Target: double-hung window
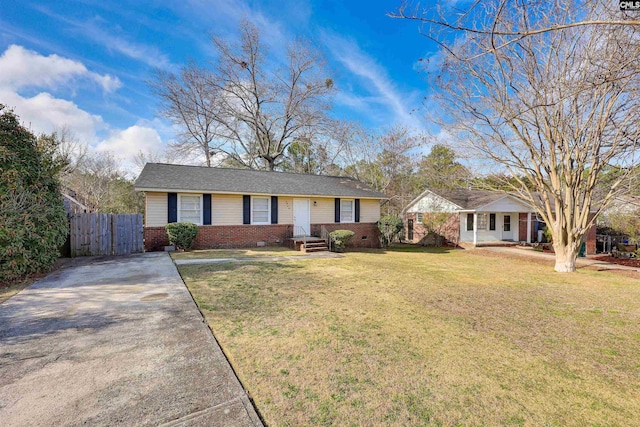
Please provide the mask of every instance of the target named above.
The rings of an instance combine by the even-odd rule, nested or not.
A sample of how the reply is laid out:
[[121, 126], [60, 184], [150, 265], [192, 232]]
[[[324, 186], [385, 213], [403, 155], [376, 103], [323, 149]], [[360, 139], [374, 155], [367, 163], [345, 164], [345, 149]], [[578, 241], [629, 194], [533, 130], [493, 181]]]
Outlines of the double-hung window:
[[354, 200], [350, 199], [344, 200], [340, 200], [340, 223], [347, 223], [354, 222]]
[[254, 224], [261, 225], [270, 224], [270, 197], [252, 197], [252, 219], [251, 223]]
[[477, 214], [478, 222], [477, 229], [480, 230], [486, 230], [487, 228], [487, 214], [483, 213], [479, 214]]
[[466, 222], [466, 227], [467, 231], [473, 231], [474, 227], [474, 216], [472, 213], [468, 213], [467, 215]]
[[202, 195], [192, 195], [180, 194], [178, 202], [178, 216], [177, 218], [178, 222], [190, 222], [201, 226], [203, 222], [202, 215]]

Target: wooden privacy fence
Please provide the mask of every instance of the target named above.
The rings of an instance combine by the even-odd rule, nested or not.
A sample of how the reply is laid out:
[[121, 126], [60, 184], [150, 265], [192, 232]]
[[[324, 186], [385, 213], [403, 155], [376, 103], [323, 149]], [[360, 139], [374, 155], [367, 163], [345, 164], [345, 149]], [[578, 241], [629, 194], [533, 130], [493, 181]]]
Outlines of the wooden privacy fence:
[[71, 257], [82, 256], [113, 255], [122, 255], [143, 252], [143, 233], [142, 214], [111, 214], [89, 213], [79, 213], [70, 217], [70, 253]]

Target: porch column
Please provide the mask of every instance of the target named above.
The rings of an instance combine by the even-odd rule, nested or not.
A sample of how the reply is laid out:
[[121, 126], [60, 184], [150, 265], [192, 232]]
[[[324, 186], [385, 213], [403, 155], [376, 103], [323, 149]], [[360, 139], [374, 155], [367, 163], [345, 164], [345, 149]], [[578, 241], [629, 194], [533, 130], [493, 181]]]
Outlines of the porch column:
[[477, 223], [478, 221], [477, 214], [478, 213], [474, 212], [473, 217], [473, 243], [475, 247], [477, 244]]
[[531, 243], [531, 230], [532, 232], [531, 223], [532, 215], [530, 211], [527, 215], [527, 237], [526, 241], [527, 243]]

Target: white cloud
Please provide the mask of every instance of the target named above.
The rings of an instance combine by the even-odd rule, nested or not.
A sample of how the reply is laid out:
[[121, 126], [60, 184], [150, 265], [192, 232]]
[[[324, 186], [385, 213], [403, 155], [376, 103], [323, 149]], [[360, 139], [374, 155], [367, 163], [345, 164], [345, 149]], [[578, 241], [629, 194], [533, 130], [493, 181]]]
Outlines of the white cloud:
[[[377, 99], [379, 104], [385, 105], [389, 109], [397, 123], [415, 127], [419, 126], [419, 122], [411, 113], [411, 105], [412, 97], [398, 90], [385, 69], [373, 58], [365, 53], [354, 40], [345, 38], [336, 34], [324, 33], [323, 40], [335, 58], [349, 71], [365, 83], [364, 86], [371, 88], [368, 92]], [[356, 94], [343, 95], [343, 99], [347, 101], [347, 105], [354, 106], [359, 103], [355, 100]], [[368, 102], [373, 98], [366, 96]]]
[[117, 130], [112, 132], [109, 137], [96, 145], [96, 151], [101, 152], [108, 151], [112, 152], [117, 156], [126, 159], [130, 159], [140, 152], [156, 152], [162, 145], [162, 141], [160, 136], [156, 130], [152, 128], [134, 125], [124, 130]]
[[111, 92], [123, 86], [118, 78], [110, 75], [102, 75], [90, 71], [80, 62], [61, 57], [55, 54], [44, 56], [20, 46], [10, 45], [0, 58], [0, 87], [9, 88], [16, 90], [27, 87], [54, 89], [80, 78], [87, 79], [99, 84], [105, 92]]
[[[15, 110], [23, 123], [36, 134], [53, 132], [63, 127], [68, 128], [81, 141], [90, 145], [98, 151], [110, 151], [127, 165], [131, 165], [131, 159], [139, 152], [161, 152], [163, 147], [162, 139], [154, 127], [167, 132], [167, 124], [163, 127], [159, 119], [141, 121], [125, 129], [110, 129], [101, 116], [83, 110], [73, 101], [56, 97], [50, 93], [43, 91], [33, 96], [22, 95], [22, 90], [56, 89], [62, 87], [76, 90], [79, 79], [89, 79], [97, 83], [106, 91], [114, 90], [120, 86], [120, 81], [108, 75], [102, 75], [89, 71], [84, 64], [56, 55], [44, 56], [16, 45], [12, 45], [0, 57], [0, 102]], [[109, 137], [101, 140], [98, 134], [109, 131]]]
[[91, 39], [99, 43], [108, 50], [117, 52], [123, 55], [146, 64], [152, 67], [156, 67], [166, 69], [174, 67], [166, 54], [163, 54], [157, 47], [127, 40], [121, 37], [115, 36], [97, 27], [84, 24], [80, 27], [82, 32]]
[[[188, 15], [196, 19], [212, 20], [226, 28], [225, 37], [230, 36], [229, 31], [235, 36], [238, 24], [242, 19], [246, 19], [254, 23], [259, 29], [264, 40], [274, 47], [281, 47], [275, 53], [284, 52], [282, 48], [291, 40], [291, 36], [280, 22], [260, 11], [258, 7], [259, 3], [249, 5], [246, 1], [236, 0], [190, 0], [186, 2], [176, 2], [175, 7], [179, 9], [186, 7]], [[303, 3], [298, 0], [296, 8], [290, 8], [287, 4], [282, 4], [282, 13], [291, 14], [293, 9], [299, 20], [305, 13]], [[202, 14], [201, 10], [215, 9], [215, 14]], [[306, 11], [307, 19], [310, 13]]]
[[79, 108], [74, 102], [57, 98], [46, 92], [40, 93], [30, 98], [21, 96], [16, 92], [0, 88], [0, 98], [5, 105], [14, 109], [24, 123], [36, 134], [45, 133], [50, 133], [65, 126], [72, 130], [77, 137], [83, 141], [91, 143], [96, 141], [96, 132], [106, 126], [103, 120], [99, 115], [93, 115]]
[[94, 22], [72, 20], [65, 16], [55, 13], [47, 7], [41, 6], [34, 6], [35, 9], [44, 14], [77, 29], [79, 33], [102, 46], [109, 51], [114, 51], [153, 67], [166, 68], [170, 68], [174, 67], [167, 55], [163, 53], [155, 46], [128, 40], [120, 36], [114, 35], [114, 29], [105, 29], [101, 28]]

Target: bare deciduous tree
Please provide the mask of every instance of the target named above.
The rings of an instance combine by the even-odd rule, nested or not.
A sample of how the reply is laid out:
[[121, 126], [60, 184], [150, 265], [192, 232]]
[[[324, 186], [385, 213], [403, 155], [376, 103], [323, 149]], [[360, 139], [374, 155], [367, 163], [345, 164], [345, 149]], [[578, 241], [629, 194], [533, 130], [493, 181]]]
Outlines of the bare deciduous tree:
[[[536, 4], [532, 2], [516, 2], [509, 0], [498, 0], [487, 2], [476, 0], [465, 8], [461, 8], [453, 2], [429, 2], [429, 7], [422, 7], [420, 2], [404, 1], [396, 12], [388, 13], [390, 18], [413, 20], [427, 25], [428, 30], [422, 33], [447, 48], [446, 44], [433, 34], [433, 29], [492, 37], [491, 50], [501, 49], [528, 37], [568, 29], [584, 27], [640, 26], [640, 22], [634, 10], [622, 11], [615, 16], [605, 13], [614, 11], [618, 4], [607, 0], [565, 1], [547, 1]], [[545, 21], [513, 22], [508, 16], [515, 6], [524, 17], [533, 9], [538, 8], [534, 13], [547, 10], [566, 11], [571, 13], [564, 16], [574, 18], [557, 21]], [[574, 13], [578, 9], [585, 12], [582, 16]], [[502, 25], [507, 21], [518, 26]], [[499, 43], [496, 37], [500, 37]]]
[[219, 124], [217, 120], [219, 115], [217, 111], [218, 105], [218, 92], [210, 84], [209, 72], [200, 68], [194, 63], [190, 63], [182, 69], [179, 75], [160, 70], [156, 71], [155, 79], [149, 83], [153, 91], [161, 100], [161, 113], [181, 129], [178, 139], [172, 147], [178, 154], [186, 155], [196, 152], [204, 157], [206, 165], [210, 167], [213, 154], [221, 149], [215, 145], [217, 140]]
[[[598, 199], [595, 192], [605, 168], [613, 166], [623, 171], [632, 171], [636, 161], [635, 154], [640, 138], [638, 119], [640, 112], [640, 29], [637, 25], [619, 25], [618, 20], [625, 20], [611, 6], [593, 2], [508, 2], [497, 0], [475, 3], [469, 13], [459, 15], [454, 31], [438, 34], [438, 39], [444, 47], [445, 60], [441, 74], [437, 78], [438, 96], [445, 111], [443, 120], [457, 129], [457, 135], [483, 156], [501, 165], [516, 180], [508, 183], [512, 192], [533, 205], [551, 230], [556, 257], [556, 272], [575, 272], [575, 262], [580, 245], [599, 212], [608, 204], [628, 174], [620, 173]], [[597, 26], [574, 26], [576, 22], [598, 22]], [[559, 29], [555, 31], [532, 31], [535, 29]]]
[[211, 76], [210, 87], [220, 94], [218, 112], [215, 118], [221, 127], [219, 137], [228, 143], [228, 154], [249, 167], [262, 167], [273, 171], [289, 145], [297, 139], [305, 137], [320, 127], [326, 119], [325, 113], [330, 108], [326, 98], [333, 91], [333, 81], [326, 76], [324, 63], [318, 52], [301, 39], [296, 41], [287, 47], [286, 62], [282, 68], [272, 68], [267, 63], [267, 49], [260, 36], [258, 29], [248, 21], [243, 21], [240, 26], [241, 40], [239, 44], [231, 44], [225, 39], [216, 37], [212, 39], [218, 55], [217, 65]]
[[372, 132], [362, 130], [354, 135], [355, 142], [348, 147], [346, 174], [366, 183], [373, 188], [384, 193], [390, 198], [384, 209], [389, 213], [399, 214], [406, 204], [416, 196], [419, 179], [415, 172], [417, 164], [412, 150], [425, 142], [423, 136], [403, 126], [395, 126]]
[[274, 169], [281, 161], [290, 143], [320, 132], [327, 121], [326, 111], [330, 108], [329, 96], [333, 91], [333, 81], [327, 76], [321, 55], [304, 40], [296, 40], [288, 46], [285, 59], [279, 67], [267, 56], [267, 48], [256, 26], [244, 20], [240, 25], [240, 41], [234, 44], [221, 37], [211, 38], [217, 55], [211, 70], [191, 64], [183, 68], [179, 77], [167, 72], [159, 72], [152, 86], [161, 99], [163, 113], [185, 130], [179, 146], [187, 151], [195, 147], [204, 154], [210, 167], [212, 153], [226, 153], [226, 163], [252, 168]]

